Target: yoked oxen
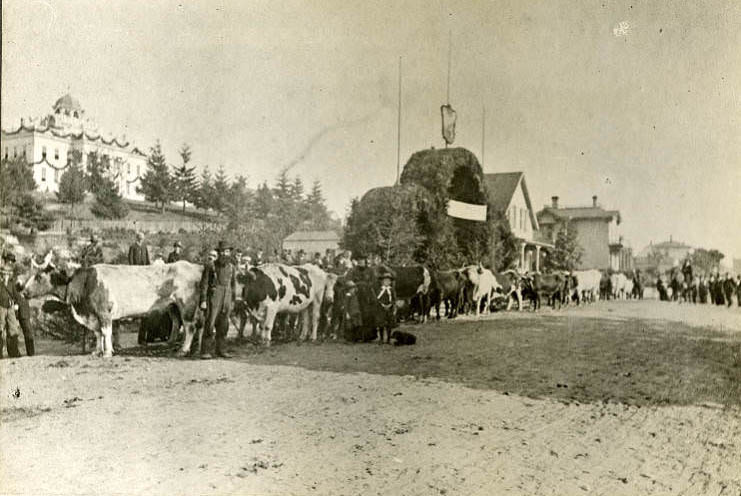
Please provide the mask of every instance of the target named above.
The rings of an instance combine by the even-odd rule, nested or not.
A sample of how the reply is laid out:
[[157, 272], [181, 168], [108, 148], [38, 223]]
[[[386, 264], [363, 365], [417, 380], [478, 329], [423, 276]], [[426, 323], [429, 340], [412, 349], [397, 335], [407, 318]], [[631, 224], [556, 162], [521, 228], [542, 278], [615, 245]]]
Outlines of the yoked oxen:
[[266, 345], [270, 345], [276, 316], [280, 313], [299, 314], [302, 324], [300, 339], [306, 339], [311, 325], [311, 340], [316, 340], [328, 278], [328, 274], [314, 264], [306, 264], [299, 266], [292, 266], [276, 263], [269, 263], [249, 269], [242, 277], [242, 297], [247, 310], [257, 321], [260, 328], [261, 337]]
[[495, 287], [495, 292], [502, 297], [507, 299], [507, 311], [511, 309], [513, 303], [516, 301], [518, 305], [518, 311], [522, 311], [522, 280], [520, 275], [514, 270], [510, 269], [500, 273], [495, 273], [494, 275], [501, 289], [501, 293], [499, 293]]
[[[71, 273], [67, 270], [55, 268], [51, 263], [36, 267], [37, 271], [25, 286], [25, 293], [30, 298], [52, 295], [68, 305], [75, 320], [95, 333], [97, 344], [95, 353], [109, 358], [113, 354], [112, 335], [113, 321], [124, 318], [142, 317], [153, 311], [169, 309], [176, 312], [186, 331], [186, 336], [192, 335], [192, 323], [198, 307], [198, 287], [204, 267], [184, 261], [180, 261], [172, 264], [157, 264], [142, 266], [100, 264], [85, 268], [78, 268]], [[191, 341], [186, 339], [182, 351], [187, 352]], [[171, 343], [178, 335], [173, 332], [170, 337]]]
[[533, 309], [536, 310], [541, 307], [541, 300], [544, 298], [552, 304], [554, 309], [558, 303], [559, 309], [561, 304], [564, 289], [566, 286], [566, 276], [561, 273], [543, 274], [536, 273], [523, 276], [524, 286], [524, 293], [529, 296], [533, 304]]
[[431, 308], [430, 301], [430, 288], [432, 280], [430, 272], [425, 266], [395, 266], [390, 268], [395, 276], [394, 284], [397, 299], [409, 301], [411, 314], [413, 315], [415, 310], [419, 313], [421, 322], [425, 322]]
[[488, 314], [490, 305], [492, 300], [492, 296], [495, 291], [500, 292], [502, 291], [501, 287], [491, 270], [484, 268], [481, 264], [464, 267], [461, 271], [466, 278], [468, 289], [468, 296], [477, 316], [481, 314], [481, 303], [485, 301], [486, 303], [484, 310], [484, 314]]
[[448, 318], [454, 318], [457, 314], [462, 295], [465, 278], [459, 270], [450, 270], [446, 271], [436, 271], [431, 274], [430, 300], [431, 304], [436, 310], [436, 318], [440, 320], [440, 307], [441, 303], [445, 303], [445, 316]]
[[599, 297], [600, 287], [600, 282], [602, 275], [600, 271], [595, 269], [588, 270], [574, 271], [573, 275], [575, 279], [575, 292], [577, 299], [577, 304], [584, 302], [593, 302]]

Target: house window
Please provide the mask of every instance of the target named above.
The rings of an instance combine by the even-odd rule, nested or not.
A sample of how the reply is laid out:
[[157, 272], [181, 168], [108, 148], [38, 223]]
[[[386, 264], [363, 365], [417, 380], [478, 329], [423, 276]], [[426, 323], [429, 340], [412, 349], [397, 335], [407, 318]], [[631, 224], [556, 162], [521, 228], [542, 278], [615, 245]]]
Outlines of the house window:
[[22, 154], [25, 159], [26, 157], [26, 147], [24, 146], [22, 150]]
[[58, 183], [59, 181], [59, 171], [58, 169], [54, 169], [54, 182]]
[[17, 149], [14, 145], [14, 147], [13, 151], [14, 149], [13, 157], [16, 158], [17, 156]]
[[55, 148], [54, 159], [57, 160], [59, 159], [59, 152], [58, 148]]
[[4, 152], [4, 157], [7, 161], [9, 153], [8, 151], [8, 147], [6, 145]]
[[130, 175], [131, 173], [131, 166], [129, 163], [127, 166], [127, 174]]
[[42, 159], [46, 159], [47, 155], [47, 151], [46, 146], [43, 146], [42, 149]]
[[47, 167], [43, 166], [41, 168], [41, 179], [42, 181], [46, 181], [46, 168]]

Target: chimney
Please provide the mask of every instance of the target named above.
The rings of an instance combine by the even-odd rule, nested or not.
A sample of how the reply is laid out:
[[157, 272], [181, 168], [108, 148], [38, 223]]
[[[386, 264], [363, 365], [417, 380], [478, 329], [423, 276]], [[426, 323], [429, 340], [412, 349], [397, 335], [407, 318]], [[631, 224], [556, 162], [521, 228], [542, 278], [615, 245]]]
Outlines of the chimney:
[[595, 195], [592, 197], [593, 203], [593, 207], [597, 207], [598, 206], [597, 199], [598, 199], [597, 195]]
[[558, 207], [558, 203], [559, 197], [557, 196], [552, 196], [552, 208], [557, 209]]

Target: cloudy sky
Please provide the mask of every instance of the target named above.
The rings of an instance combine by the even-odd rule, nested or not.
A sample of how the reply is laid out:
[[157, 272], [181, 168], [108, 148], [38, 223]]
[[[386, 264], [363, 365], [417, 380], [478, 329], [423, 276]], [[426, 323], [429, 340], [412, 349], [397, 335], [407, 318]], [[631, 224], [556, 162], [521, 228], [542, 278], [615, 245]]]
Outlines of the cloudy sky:
[[294, 163], [290, 173], [322, 182], [330, 208], [343, 216], [350, 199], [375, 186], [393, 184], [396, 172], [396, 115], [398, 59], [403, 57], [402, 165], [415, 150], [442, 145], [438, 107], [445, 102], [448, 38], [452, 32], [451, 102], [459, 116], [457, 144], [481, 156], [482, 107], [486, 106], [485, 172], [524, 170], [535, 205], [540, 206], [557, 194], [563, 204], [588, 204], [595, 193], [604, 206], [622, 211], [622, 232], [635, 249], [672, 237], [741, 257], [741, 2], [577, 1], [364, 1], [332, 0], [293, 2], [184, 1], [180, 2], [7, 0], [2, 2], [2, 127], [17, 127], [20, 117], [44, 115], [68, 87], [103, 130], [126, 135], [146, 149], [160, 138], [170, 161], [177, 162], [177, 149], [184, 141], [192, 145], [194, 163], [248, 176], [251, 185], [272, 180], [281, 168]]

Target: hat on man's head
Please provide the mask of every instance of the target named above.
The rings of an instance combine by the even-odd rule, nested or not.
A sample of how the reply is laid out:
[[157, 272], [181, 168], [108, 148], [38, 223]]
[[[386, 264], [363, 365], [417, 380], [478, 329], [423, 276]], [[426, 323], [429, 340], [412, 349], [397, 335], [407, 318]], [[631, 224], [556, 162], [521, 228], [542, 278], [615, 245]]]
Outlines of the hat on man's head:
[[183, 248], [183, 245], [178, 241], [176, 241], [173, 246], [176, 247]]
[[217, 249], [216, 247], [217, 252], [222, 252], [222, 251], [230, 249], [231, 248], [227, 246], [225, 240], [224, 242], [223, 240], [218, 242]]
[[218, 255], [216, 250], [210, 250], [208, 254], [208, 256], [210, 256], [216, 258]]
[[90, 241], [93, 242], [98, 240], [98, 238], [97, 234], [93, 233], [90, 236]]
[[378, 279], [385, 279], [387, 278], [393, 280], [395, 279], [393, 274], [391, 272], [385, 271], [378, 276]]

